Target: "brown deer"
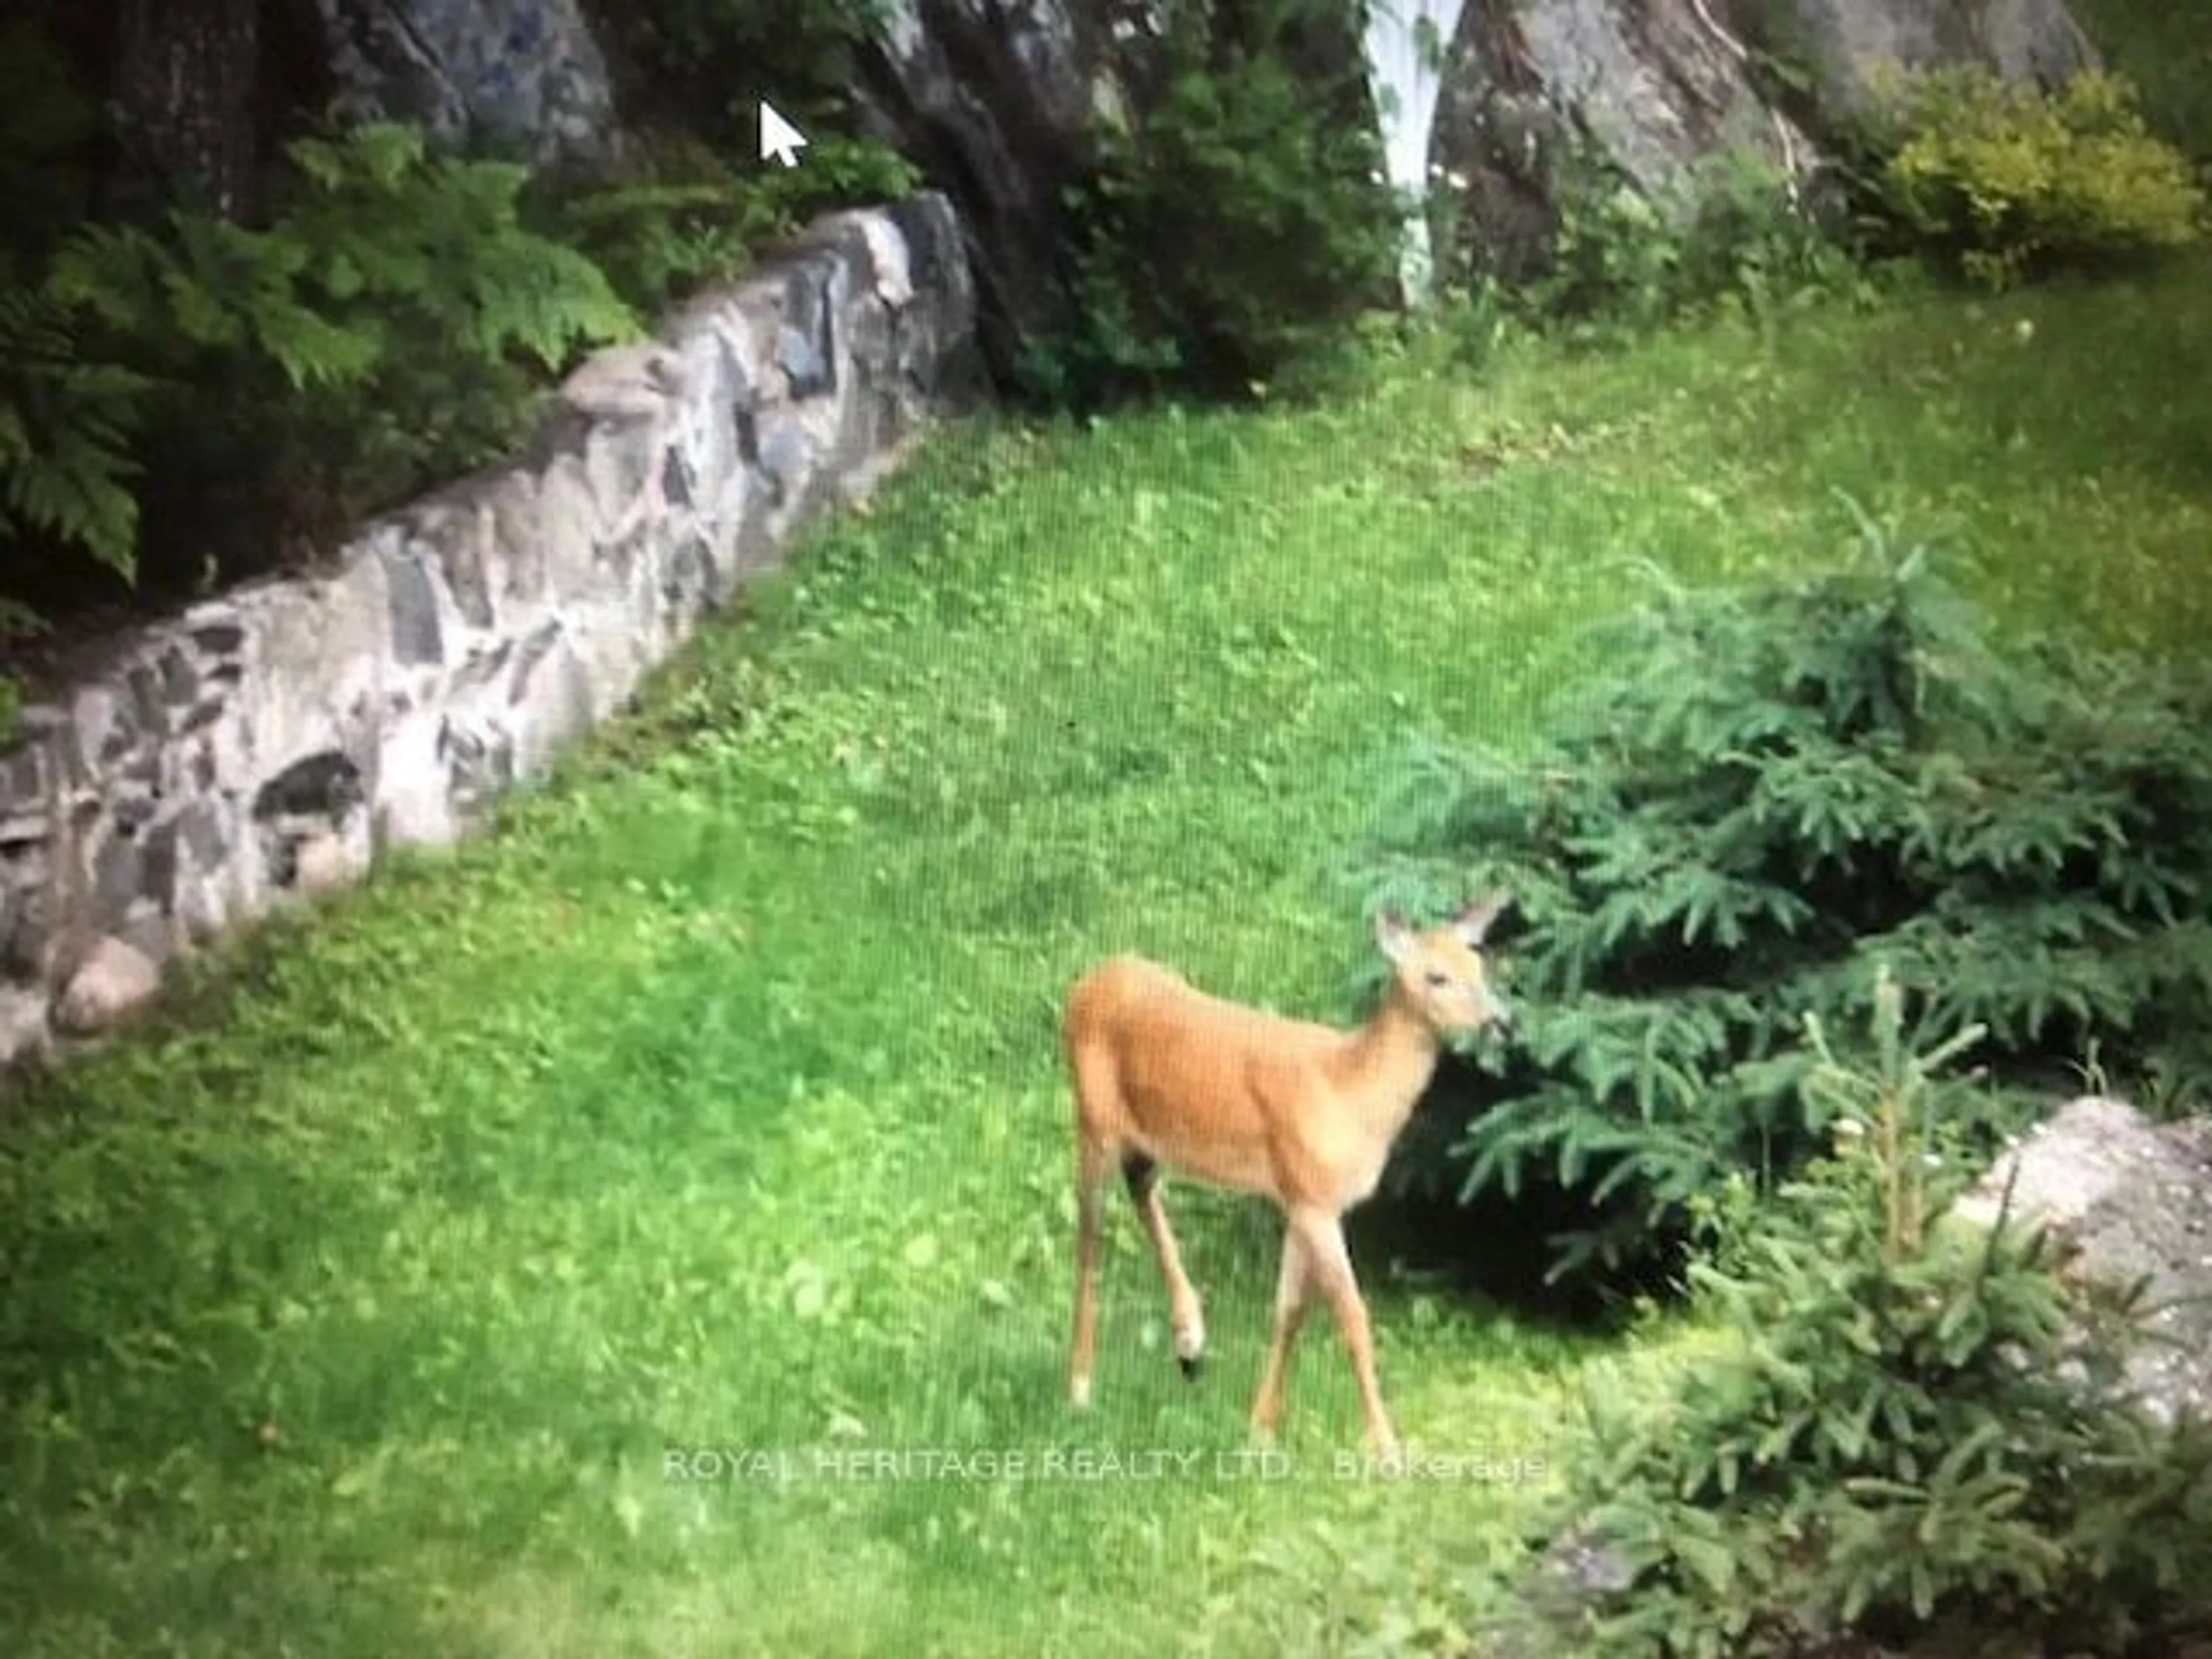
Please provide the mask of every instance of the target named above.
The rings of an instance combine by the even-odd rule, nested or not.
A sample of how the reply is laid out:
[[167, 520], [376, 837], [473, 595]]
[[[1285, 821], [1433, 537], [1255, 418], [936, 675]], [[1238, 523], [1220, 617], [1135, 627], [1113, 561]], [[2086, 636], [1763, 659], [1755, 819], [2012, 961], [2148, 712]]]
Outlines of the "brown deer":
[[1509, 1010], [1487, 981], [1480, 945], [1510, 896], [1497, 892], [1442, 925], [1418, 933], [1387, 914], [1377, 920], [1375, 939], [1393, 968], [1380, 1007], [1364, 1026], [1351, 1031], [1273, 1015], [1204, 994], [1170, 970], [1137, 957], [1115, 957], [1094, 967], [1073, 987], [1064, 1012], [1063, 1039], [1074, 1086], [1078, 1199], [1077, 1279], [1068, 1388], [1075, 1406], [1089, 1404], [1096, 1335], [1096, 1282], [1103, 1227], [1103, 1185], [1117, 1162], [1166, 1280], [1175, 1350], [1187, 1376], [1196, 1376], [1206, 1340], [1200, 1300], [1186, 1274], [1159, 1194], [1160, 1166], [1273, 1200], [1285, 1218], [1272, 1339], [1249, 1419], [1255, 1431], [1271, 1435], [1280, 1418], [1289, 1354], [1310, 1299], [1316, 1291], [1331, 1307], [1357, 1376], [1370, 1449], [1392, 1455], [1398, 1446], [1377, 1385], [1368, 1314], [1347, 1251], [1340, 1218], [1374, 1191], [1389, 1152], [1432, 1075], [1444, 1040], [1510, 1024]]

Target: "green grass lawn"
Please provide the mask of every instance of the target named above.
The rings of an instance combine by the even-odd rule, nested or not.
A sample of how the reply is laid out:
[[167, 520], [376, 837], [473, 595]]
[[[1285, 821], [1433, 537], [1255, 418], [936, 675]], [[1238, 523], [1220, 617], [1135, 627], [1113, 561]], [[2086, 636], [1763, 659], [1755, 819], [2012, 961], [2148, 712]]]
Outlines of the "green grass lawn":
[[[1187, 1387], [1166, 1350], [1164, 1301], [1126, 1206], [1114, 1207], [1097, 1408], [1079, 1420], [1060, 1401], [1071, 1274], [1068, 1108], [1052, 1033], [1058, 994], [1091, 957], [1134, 947], [1252, 1000], [1328, 1016], [1364, 941], [1319, 872], [1365, 813], [1376, 757], [1416, 727], [1516, 742], [1574, 676], [1577, 626], [1626, 604], [1639, 559], [1697, 581], [1808, 568], [1835, 558], [1853, 533], [1835, 489], [1955, 559], [2010, 626], [2186, 654], [2212, 624], [2212, 273], [2200, 264], [2152, 283], [1810, 313], [1778, 331], [1686, 334], [1606, 359], [1512, 353], [1478, 382], [1417, 351], [1365, 395], [1316, 412], [1149, 417], [1075, 430], [951, 434], [866, 516], [843, 519], [491, 841], [384, 876], [177, 999], [175, 1018], [21, 1101], [0, 1133], [0, 1591], [17, 1654], [601, 1655], [1442, 1652], [1573, 1448], [1577, 1383], [1618, 1346], [1469, 1301], [1368, 1254], [1383, 1382], [1402, 1431], [1425, 1451], [1489, 1461], [1445, 1480], [1341, 1479], [1359, 1424], [1350, 1376], [1325, 1321], [1309, 1329], [1278, 1466], [1240, 1462], [1274, 1270], [1275, 1234], [1258, 1206], [1170, 1187], [1213, 1331], [1212, 1369]], [[943, 1466], [950, 1452], [1026, 1460], [1021, 1480]]]

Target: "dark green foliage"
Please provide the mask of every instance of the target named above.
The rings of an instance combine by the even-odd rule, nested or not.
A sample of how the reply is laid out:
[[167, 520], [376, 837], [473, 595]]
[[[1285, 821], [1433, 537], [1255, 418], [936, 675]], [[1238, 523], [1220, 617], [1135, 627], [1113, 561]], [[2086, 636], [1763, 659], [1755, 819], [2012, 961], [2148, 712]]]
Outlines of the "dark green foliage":
[[2202, 1425], [2161, 1427], [2124, 1391], [2123, 1359], [2139, 1333], [2140, 1296], [2069, 1289], [2054, 1273], [2046, 1240], [2006, 1220], [1986, 1231], [1947, 1212], [1960, 1182], [1948, 1125], [1973, 1112], [1967, 1087], [1938, 1074], [1981, 1034], [1971, 1026], [1931, 1052], [1910, 1050], [1897, 987], [1878, 982], [1871, 1057], [1858, 1069], [1839, 1065], [1814, 1027], [1812, 1080], [1836, 1110], [1837, 1148], [1728, 1242], [1730, 1266], [1699, 1265], [1693, 1278], [1724, 1328], [1725, 1347], [1689, 1362], [1657, 1406], [1627, 1391], [1589, 1391], [1596, 1446], [1572, 1478], [1564, 1509], [1581, 1533], [1618, 1550], [1634, 1580], [1623, 1593], [1579, 1612], [1571, 1650], [1601, 1654], [1743, 1656], [1803, 1653], [1847, 1630], [1895, 1644], [1923, 1630], [1993, 1642], [1995, 1652], [2165, 1653], [2181, 1623], [2212, 1615], [2212, 1434]]
[[90, 176], [76, 161], [100, 131], [100, 107], [84, 90], [42, 21], [30, 15], [0, 20], [0, 273], [21, 273], [41, 259], [58, 233], [84, 212]]
[[1591, 687], [1539, 753], [1508, 756], [1430, 743], [1399, 764], [1380, 832], [1353, 860], [1368, 906], [1438, 915], [1460, 893], [1498, 882], [1516, 894], [1520, 936], [1504, 939], [1526, 1032], [1472, 1087], [1437, 1091], [1422, 1144], [1448, 1151], [1397, 1161], [1394, 1183], [1492, 1204], [1534, 1175], [1582, 1197], [1587, 1218], [1556, 1237], [1555, 1274], [1600, 1274], [1669, 1249], [1693, 1200], [1735, 1170], [1762, 1182], [1788, 1175], [1820, 1147], [1830, 1116], [1793, 1045], [1808, 1015], [1853, 1030], [1871, 1006], [1870, 960], [1889, 961], [1916, 1016], [1936, 1036], [1984, 1024], [1992, 1060], [2009, 1080], [2045, 1080], [2098, 1044], [2109, 1070], [2185, 1089], [2205, 1074], [2201, 1012], [2212, 979], [2212, 939], [2201, 904], [2212, 870], [2212, 730], [2202, 698], [2122, 660], [2043, 649], [2002, 658], [1971, 610], [1915, 550], [1898, 558], [1868, 526], [1858, 568], [1790, 584], [1693, 595], [1668, 588], [1596, 642]]
[[551, 200], [542, 216], [551, 234], [593, 258], [623, 299], [641, 313], [653, 313], [702, 287], [740, 276], [764, 248], [794, 232], [812, 216], [842, 205], [901, 200], [919, 187], [919, 173], [895, 152], [871, 142], [811, 137], [802, 167], [738, 172], [702, 146], [671, 146], [635, 178], [564, 193]]
[[0, 289], [0, 538], [14, 541], [28, 533], [46, 534], [75, 546], [125, 580], [135, 574], [139, 515], [131, 483], [140, 470], [131, 453], [131, 440], [149, 384], [144, 377], [120, 365], [87, 358], [78, 338], [79, 317], [48, 291]]
[[[289, 199], [264, 228], [176, 210], [158, 228], [88, 224], [62, 246], [29, 313], [48, 319], [48, 384], [61, 388], [38, 442], [9, 455], [10, 500], [51, 501], [67, 468], [85, 477], [74, 499], [101, 503], [101, 511], [24, 513], [118, 568], [128, 568], [126, 521], [118, 501], [131, 458], [148, 473], [143, 494], [212, 545], [239, 548], [247, 566], [264, 564], [287, 536], [314, 540], [356, 515], [486, 459], [519, 434], [535, 386], [584, 348], [629, 332], [635, 320], [587, 258], [528, 230], [517, 217], [521, 168], [429, 156], [413, 129], [378, 125], [294, 144]], [[157, 543], [147, 550], [174, 562], [189, 550]]]
[[[180, 207], [152, 222], [40, 222], [15, 240], [38, 255], [0, 271], [0, 533], [10, 548], [10, 598], [70, 604], [84, 584], [52, 579], [56, 556], [83, 555], [129, 584], [143, 574], [160, 592], [247, 574], [327, 544], [362, 516], [502, 453], [525, 432], [543, 386], [586, 348], [635, 332], [640, 317], [704, 283], [738, 275], [758, 250], [831, 205], [909, 193], [915, 171], [879, 145], [826, 138], [810, 147], [805, 167], [738, 175], [694, 144], [678, 167], [597, 190], [548, 179], [536, 191], [521, 167], [430, 154], [416, 129], [385, 124], [294, 143], [267, 222], [246, 225]], [[80, 136], [52, 100], [24, 111], [42, 145]], [[11, 128], [0, 133], [0, 164], [44, 152]]]
[[1237, 398], [1319, 370], [1348, 339], [1354, 318], [1390, 294], [1401, 231], [1400, 209], [1379, 179], [1382, 153], [1365, 110], [1355, 15], [1333, 0], [1270, 0], [1235, 8], [1208, 0], [1170, 0], [1154, 13], [1158, 34], [1121, 118], [1098, 122], [1096, 170], [1069, 198], [1074, 234], [1062, 331], [1032, 346], [1024, 368], [1031, 389], [1051, 402], [1082, 404], [1176, 387]]
[[1686, 172], [1674, 190], [1655, 198], [1594, 155], [1575, 155], [1561, 161], [1552, 186], [1558, 216], [1542, 274], [1520, 283], [1504, 284], [1475, 264], [1450, 274], [1451, 285], [1479, 297], [1480, 306], [1529, 327], [1585, 344], [1604, 344], [1723, 309], [1770, 319], [1826, 294], [1864, 292], [1869, 281], [1856, 264], [1845, 224], [1826, 196], [1794, 184], [1777, 167], [1748, 152], [1723, 149]]
[[[0, 542], [44, 534], [77, 545], [109, 570], [127, 578], [137, 561], [137, 506], [129, 484], [135, 472], [128, 437], [145, 392], [144, 380], [118, 365], [88, 358], [79, 338], [82, 319], [36, 282], [53, 246], [84, 210], [89, 177], [75, 160], [99, 132], [99, 112], [40, 20], [27, 16], [0, 21]], [[0, 636], [30, 626], [29, 613], [0, 601]]]
[[578, 195], [555, 210], [560, 236], [594, 258], [617, 293], [633, 306], [648, 311], [703, 285], [735, 277], [749, 265], [757, 228], [751, 202], [716, 182], [650, 179], [642, 182], [605, 186]]
[[[683, 132], [680, 107], [655, 105], [660, 135], [629, 177], [594, 181], [429, 151], [413, 129], [384, 125], [296, 142], [250, 195], [264, 210], [249, 221], [219, 217], [168, 199], [112, 136], [40, 18], [0, 22], [0, 641], [126, 599], [156, 604], [327, 550], [365, 515], [507, 452], [526, 430], [544, 387], [586, 349], [635, 331], [639, 319], [694, 288], [740, 273], [760, 250], [826, 208], [908, 194], [915, 173], [882, 146], [817, 132], [802, 167], [757, 167], [748, 102], [740, 171]], [[814, 21], [850, 36], [866, 9], [828, 0]], [[705, 28], [726, 6], [658, 8]], [[782, 19], [782, 46], [804, 56], [810, 34]], [[714, 94], [734, 112], [744, 88], [724, 75]]]
[[2208, 42], [2201, 15], [2191, 8], [2169, 4], [2166, 0], [2076, 0], [2070, 9], [2094, 39], [2107, 64], [2140, 88], [2143, 111], [2154, 131], [2183, 149], [2201, 167], [2212, 163], [2212, 42]]
[[750, 166], [757, 157], [758, 102], [766, 98], [817, 142], [850, 122], [863, 45], [880, 27], [883, 0], [786, 0], [770, 6], [756, 0], [659, 0], [640, 6], [617, 0], [589, 0], [597, 30], [612, 47], [623, 106], [635, 122], [696, 136]]

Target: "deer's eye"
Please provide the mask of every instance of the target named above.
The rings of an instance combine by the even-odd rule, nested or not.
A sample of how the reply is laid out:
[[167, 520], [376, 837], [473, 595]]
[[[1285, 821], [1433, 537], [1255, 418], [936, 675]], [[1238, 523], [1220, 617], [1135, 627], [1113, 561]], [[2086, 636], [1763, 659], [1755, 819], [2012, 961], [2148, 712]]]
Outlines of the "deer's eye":
[[1444, 988], [1449, 982], [1449, 975], [1442, 970], [1431, 969], [1427, 972], [1425, 976], [1428, 985], [1434, 988]]

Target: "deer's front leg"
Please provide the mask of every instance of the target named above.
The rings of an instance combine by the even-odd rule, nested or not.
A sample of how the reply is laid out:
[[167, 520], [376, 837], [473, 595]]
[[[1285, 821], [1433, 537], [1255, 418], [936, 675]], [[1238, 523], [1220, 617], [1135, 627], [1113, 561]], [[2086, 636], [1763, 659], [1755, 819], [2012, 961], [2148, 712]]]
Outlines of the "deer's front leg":
[[1395, 1456], [1399, 1444], [1387, 1413], [1377, 1380], [1368, 1312], [1352, 1268], [1339, 1217], [1322, 1208], [1307, 1207], [1293, 1212], [1290, 1223], [1305, 1254], [1311, 1284], [1330, 1304], [1354, 1370], [1365, 1423], [1367, 1449], [1380, 1456]]

